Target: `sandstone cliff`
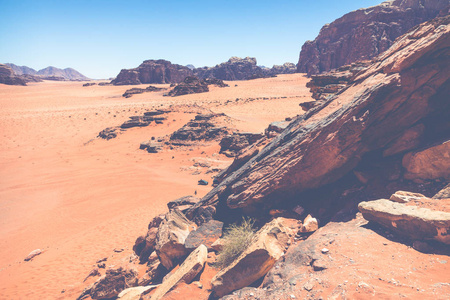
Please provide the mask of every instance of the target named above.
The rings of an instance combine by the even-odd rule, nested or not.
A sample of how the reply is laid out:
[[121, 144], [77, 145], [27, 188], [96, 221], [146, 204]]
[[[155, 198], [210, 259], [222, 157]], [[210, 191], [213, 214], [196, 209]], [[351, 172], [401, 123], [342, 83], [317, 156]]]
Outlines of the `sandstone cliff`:
[[139, 67], [132, 69], [122, 69], [119, 74], [111, 83], [115, 85], [131, 85], [146, 84], [169, 83], [179, 83], [183, 81], [185, 77], [192, 75], [194, 73], [187, 67], [176, 64], [172, 64], [171, 62], [164, 60], [145, 60]]
[[[438, 147], [447, 151], [450, 128], [448, 117], [450, 110], [448, 99], [450, 92], [450, 54], [450, 15], [423, 24], [398, 39], [391, 48], [350, 79], [348, 86], [310, 111], [294, 120], [278, 137], [240, 168], [231, 174], [191, 209], [191, 213], [201, 206], [214, 205], [225, 209], [242, 209], [245, 213], [262, 212], [261, 208], [269, 209], [284, 200], [302, 199], [302, 193], [323, 187], [345, 176], [356, 176], [361, 182], [367, 182], [365, 171], [373, 169], [366, 167], [372, 163], [385, 164], [386, 170], [395, 164], [399, 171], [390, 177], [413, 179], [418, 182], [425, 180], [450, 179], [450, 174], [439, 171], [425, 177], [416, 168], [439, 163], [439, 156], [428, 156], [428, 162], [418, 160], [424, 149]], [[415, 164], [409, 161], [413, 157], [417, 160]], [[409, 158], [402, 161], [403, 156]]]
[[307, 41], [302, 47], [297, 68], [298, 72], [312, 74], [316, 74], [364, 59], [370, 59], [385, 51], [393, 44], [395, 39], [413, 27], [437, 16], [441, 10], [447, 9], [443, 13], [448, 14], [448, 0], [425, 1], [421, 0], [395, 0], [383, 2], [379, 5], [351, 12], [329, 24], [324, 25], [314, 41]]

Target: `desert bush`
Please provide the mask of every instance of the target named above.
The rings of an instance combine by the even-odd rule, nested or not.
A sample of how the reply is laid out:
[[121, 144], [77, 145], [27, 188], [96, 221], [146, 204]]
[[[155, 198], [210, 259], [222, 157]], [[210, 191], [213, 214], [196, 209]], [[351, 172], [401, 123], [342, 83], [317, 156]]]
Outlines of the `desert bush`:
[[220, 251], [216, 260], [215, 265], [218, 268], [223, 268], [229, 265], [250, 245], [251, 241], [254, 236], [255, 232], [254, 224], [254, 220], [244, 218], [240, 224], [231, 224], [228, 228], [224, 230], [224, 237], [223, 235], [224, 242], [222, 251]]

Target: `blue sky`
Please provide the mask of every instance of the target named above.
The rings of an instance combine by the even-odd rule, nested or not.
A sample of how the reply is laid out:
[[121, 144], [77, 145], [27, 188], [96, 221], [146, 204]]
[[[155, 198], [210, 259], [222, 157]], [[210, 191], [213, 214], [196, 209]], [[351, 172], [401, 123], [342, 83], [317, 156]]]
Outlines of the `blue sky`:
[[182, 65], [191, 64], [197, 67], [212, 66], [227, 60], [232, 56], [247, 56], [256, 57], [259, 65], [271, 66], [289, 61], [297, 64], [300, 49], [303, 43], [316, 37], [321, 27], [346, 13], [359, 8], [372, 6], [381, 3], [381, 0], [340, 0], [320, 0], [236, 1], [232, 0], [212, 1], [183, 1], [167, 0], [153, 1], [131, 0], [126, 1], [66, 0], [53, 1], [39, 0], [26, 1], [18, 0], [0, 0], [0, 62], [28, 66], [38, 70], [51, 65], [60, 68], [71, 67], [92, 78], [107, 78], [116, 76], [121, 69], [136, 67], [145, 59], [166, 59]]

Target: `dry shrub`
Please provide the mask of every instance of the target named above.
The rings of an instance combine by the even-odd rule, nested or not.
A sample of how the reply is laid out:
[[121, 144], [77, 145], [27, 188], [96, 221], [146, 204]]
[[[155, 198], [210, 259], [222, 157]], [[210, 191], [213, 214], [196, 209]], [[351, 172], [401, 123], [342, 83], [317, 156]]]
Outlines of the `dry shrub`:
[[232, 224], [225, 230], [223, 238], [224, 239], [223, 250], [219, 254], [216, 261], [215, 266], [222, 269], [230, 265], [239, 255], [243, 253], [250, 244], [255, 233], [254, 220], [250, 219], [243, 218], [241, 224]]

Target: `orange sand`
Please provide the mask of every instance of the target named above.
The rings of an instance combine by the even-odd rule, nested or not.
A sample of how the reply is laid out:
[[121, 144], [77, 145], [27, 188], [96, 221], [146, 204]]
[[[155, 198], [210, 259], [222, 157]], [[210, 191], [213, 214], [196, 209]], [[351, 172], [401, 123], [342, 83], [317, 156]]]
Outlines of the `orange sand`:
[[[200, 157], [216, 160], [223, 168], [232, 160], [218, 154], [219, 146], [215, 143], [201, 147], [169, 150], [156, 154], [150, 154], [139, 149], [139, 143], [153, 137], [164, 136], [178, 129], [195, 116], [191, 113], [173, 112], [164, 124], [130, 129], [110, 141], [96, 139], [97, 133], [107, 127], [119, 125], [133, 115], [142, 115], [144, 111], [156, 108], [167, 108], [171, 105], [196, 105], [218, 113], [223, 112], [232, 118], [230, 126], [243, 131], [262, 132], [270, 122], [301, 114], [300, 102], [311, 100], [306, 84], [307, 80], [303, 75], [295, 74], [266, 79], [232, 82], [228, 88], [212, 87], [209, 93], [189, 95], [172, 98], [161, 96], [165, 92], [145, 93], [126, 99], [120, 96], [131, 86], [100, 86], [82, 87], [82, 82], [55, 82], [33, 83], [26, 87], [0, 85], [0, 126], [1, 130], [0, 157], [0, 299], [35, 299], [76, 298], [85, 286], [82, 282], [98, 259], [108, 256], [108, 264], [129, 254], [137, 236], [144, 233], [149, 220], [155, 215], [166, 211], [166, 202], [197, 191], [200, 197], [210, 190], [210, 186], [197, 186], [200, 177], [210, 181], [214, 173], [193, 175], [193, 158]], [[22, 261], [29, 252], [39, 248], [46, 251], [29, 262]], [[121, 253], [114, 252], [114, 248], [126, 250]], [[250, 101], [249, 98], [267, 98]]]

